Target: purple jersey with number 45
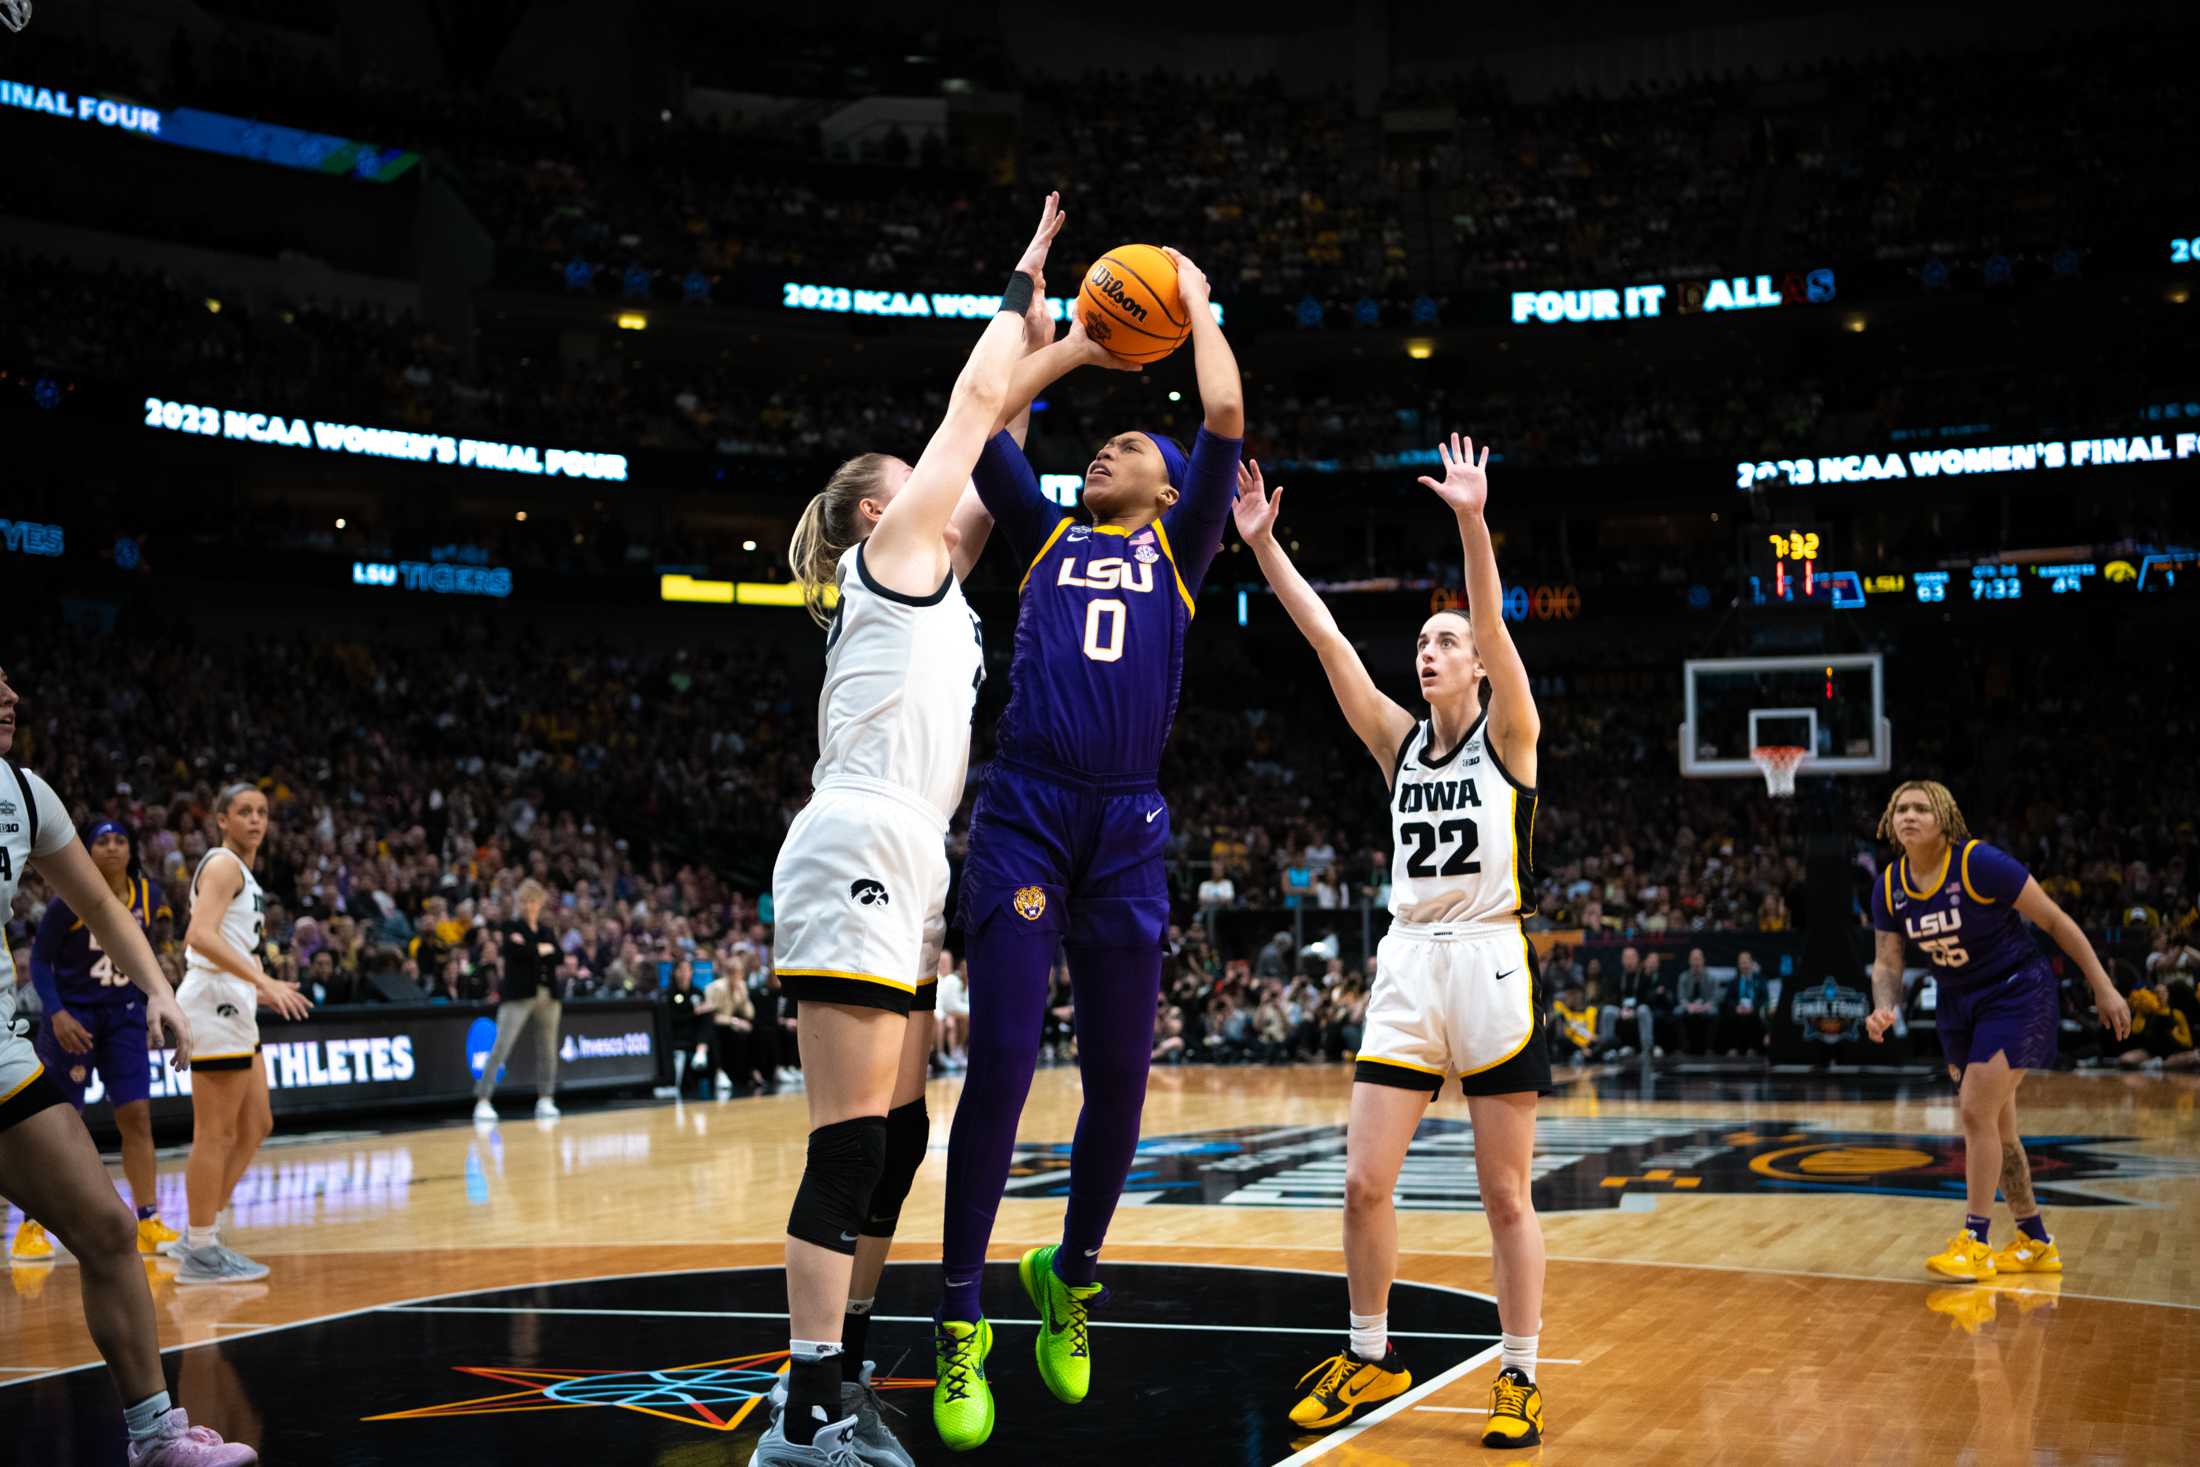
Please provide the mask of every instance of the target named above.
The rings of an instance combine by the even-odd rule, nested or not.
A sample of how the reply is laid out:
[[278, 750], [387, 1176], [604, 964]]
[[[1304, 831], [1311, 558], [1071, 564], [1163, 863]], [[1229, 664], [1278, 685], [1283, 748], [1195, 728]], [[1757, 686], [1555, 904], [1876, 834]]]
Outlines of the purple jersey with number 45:
[[1878, 931], [1901, 935], [1924, 951], [1940, 982], [1970, 987], [2001, 979], [2041, 956], [2041, 948], [2014, 906], [2030, 877], [2026, 868], [2007, 853], [1983, 841], [1973, 840], [1950, 852], [1938, 872], [1926, 876], [1911, 869], [1905, 856], [1886, 868], [1874, 888], [1872, 923]]

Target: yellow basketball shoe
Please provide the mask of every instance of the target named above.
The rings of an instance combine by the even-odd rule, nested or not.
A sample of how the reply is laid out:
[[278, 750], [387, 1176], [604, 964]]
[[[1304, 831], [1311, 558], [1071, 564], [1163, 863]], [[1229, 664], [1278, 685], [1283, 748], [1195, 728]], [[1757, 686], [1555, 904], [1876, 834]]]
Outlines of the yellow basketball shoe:
[[1516, 1368], [1507, 1367], [1499, 1372], [1492, 1385], [1488, 1422], [1481, 1440], [1484, 1447], [1511, 1448], [1532, 1446], [1541, 1443], [1544, 1423], [1543, 1401], [1537, 1384]]
[[51, 1237], [41, 1224], [27, 1217], [15, 1233], [10, 1249], [10, 1261], [28, 1263], [53, 1262], [55, 1250]]
[[1993, 1278], [1997, 1272], [1996, 1257], [1991, 1249], [1965, 1229], [1953, 1236], [1944, 1250], [1926, 1260], [1926, 1268], [1931, 1272], [1947, 1278], [1970, 1282], [1977, 1282]]
[[2057, 1274], [2063, 1270], [2063, 1262], [2053, 1239], [2042, 1242], [2020, 1232], [2017, 1238], [2003, 1248], [1994, 1252], [1992, 1259], [1995, 1271], [2001, 1273], [2036, 1273]]
[[1398, 1396], [1410, 1387], [1413, 1379], [1393, 1347], [1389, 1347], [1382, 1362], [1368, 1363], [1346, 1351], [1332, 1356], [1302, 1376], [1298, 1385], [1308, 1393], [1289, 1410], [1290, 1421], [1306, 1430], [1325, 1430], [1342, 1425], [1382, 1402]]
[[156, 1216], [141, 1218], [137, 1223], [137, 1244], [139, 1253], [143, 1256], [159, 1256], [167, 1246], [180, 1241], [182, 1235], [167, 1226]]

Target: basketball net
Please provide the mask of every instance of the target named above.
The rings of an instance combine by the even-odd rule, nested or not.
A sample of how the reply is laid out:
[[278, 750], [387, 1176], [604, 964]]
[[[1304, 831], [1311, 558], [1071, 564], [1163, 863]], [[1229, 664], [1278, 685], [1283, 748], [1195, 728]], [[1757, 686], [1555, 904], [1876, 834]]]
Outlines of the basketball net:
[[1751, 749], [1750, 757], [1764, 776], [1769, 797], [1790, 798], [1795, 794], [1795, 777], [1798, 766], [1808, 751], [1801, 746], [1762, 746]]
[[33, 9], [31, 0], [0, 0], [0, 25], [4, 25], [9, 31], [18, 33], [25, 29], [31, 18]]

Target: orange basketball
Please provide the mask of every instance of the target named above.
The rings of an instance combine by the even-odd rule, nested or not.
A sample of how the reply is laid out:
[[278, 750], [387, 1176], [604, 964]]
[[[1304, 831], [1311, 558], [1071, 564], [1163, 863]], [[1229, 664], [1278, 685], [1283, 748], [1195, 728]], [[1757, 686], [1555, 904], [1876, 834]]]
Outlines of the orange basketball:
[[1115, 248], [1093, 263], [1080, 290], [1078, 313], [1092, 339], [1119, 358], [1143, 364], [1161, 360], [1178, 348], [1189, 334], [1190, 322], [1179, 295], [1176, 267], [1158, 246], [1133, 244]]

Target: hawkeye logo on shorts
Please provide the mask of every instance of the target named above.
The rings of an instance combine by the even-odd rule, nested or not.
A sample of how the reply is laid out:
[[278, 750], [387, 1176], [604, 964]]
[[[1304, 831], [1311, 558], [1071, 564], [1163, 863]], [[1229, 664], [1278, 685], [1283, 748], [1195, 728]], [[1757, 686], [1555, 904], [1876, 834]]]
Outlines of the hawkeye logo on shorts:
[[[1960, 1201], [1965, 1192], [1962, 1137], [1846, 1131], [1805, 1124], [1750, 1130], [1717, 1119], [1542, 1116], [1537, 1118], [1533, 1197], [1539, 1211], [1617, 1210], [1629, 1196], [1848, 1193]], [[1335, 1209], [1344, 1206], [1345, 1126], [1278, 1125], [1145, 1137], [1138, 1147], [1127, 1192], [1146, 1203]], [[2200, 1160], [2144, 1154], [2138, 1138], [2066, 1135], [2026, 1138], [2034, 1182], [2042, 1205], [2105, 1207], [2157, 1205], [2151, 1197], [2130, 1194], [2127, 1184], [2200, 1177]], [[1396, 1205], [1403, 1210], [1481, 1211], [1472, 1130], [1466, 1121], [1430, 1117], [1416, 1131]], [[1007, 1196], [1056, 1198], [1069, 1195], [1070, 1143], [1017, 1147]]]
[[1047, 902], [1045, 890], [1036, 886], [1027, 886], [1016, 890], [1013, 899], [1013, 908], [1018, 915], [1028, 921], [1035, 921], [1045, 914]]
[[228, 1003], [222, 1003], [217, 1006], [216, 1012], [218, 1016], [225, 1018], [236, 1018], [239, 1011], [235, 1005]]
[[850, 898], [861, 906], [885, 906], [890, 904], [890, 897], [884, 884], [874, 879], [864, 878], [851, 883]]

